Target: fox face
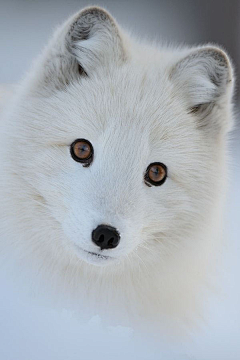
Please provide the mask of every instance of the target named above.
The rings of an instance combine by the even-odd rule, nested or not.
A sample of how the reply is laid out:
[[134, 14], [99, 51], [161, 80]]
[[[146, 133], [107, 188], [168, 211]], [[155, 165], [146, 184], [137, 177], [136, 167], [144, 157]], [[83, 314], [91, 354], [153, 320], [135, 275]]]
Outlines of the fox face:
[[196, 48], [168, 49], [158, 48], [136, 42], [120, 29], [113, 18], [106, 11], [99, 8], [87, 8], [66, 22], [57, 32], [29, 75], [21, 92], [10, 130], [13, 135], [7, 145], [9, 162], [13, 163], [18, 179], [13, 192], [22, 187], [24, 196], [17, 199], [18, 205], [23, 208], [22, 221], [27, 221], [29, 208], [34, 212], [35, 221], [31, 227], [41, 234], [41, 241], [54, 249], [55, 257], [64, 252], [70, 257], [91, 265], [115, 267], [124, 262], [159, 264], [178, 248], [182, 249], [187, 242], [191, 243], [204, 236], [213, 217], [224, 185], [225, 139], [230, 126], [229, 110], [231, 105], [232, 73], [228, 57], [222, 50], [210, 45]]

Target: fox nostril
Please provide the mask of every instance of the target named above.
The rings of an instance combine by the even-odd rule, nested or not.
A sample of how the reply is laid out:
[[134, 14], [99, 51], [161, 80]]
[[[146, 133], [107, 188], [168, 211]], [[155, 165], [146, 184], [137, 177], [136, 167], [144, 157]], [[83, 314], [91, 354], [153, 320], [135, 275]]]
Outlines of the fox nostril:
[[111, 249], [117, 247], [120, 241], [120, 235], [116, 229], [110, 226], [106, 225], [99, 225], [92, 233], [92, 241], [103, 250], [104, 249]]
[[104, 234], [100, 235], [98, 242], [98, 243], [102, 243], [104, 240], [104, 235], [102, 235]]
[[108, 242], [109, 249], [110, 248], [114, 248], [115, 247], [114, 244], [114, 240], [112, 237]]

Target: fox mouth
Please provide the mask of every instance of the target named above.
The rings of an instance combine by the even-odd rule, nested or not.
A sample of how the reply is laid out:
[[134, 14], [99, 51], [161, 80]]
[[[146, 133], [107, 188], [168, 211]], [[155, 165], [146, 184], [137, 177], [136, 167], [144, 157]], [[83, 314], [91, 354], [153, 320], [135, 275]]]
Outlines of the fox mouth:
[[107, 259], [105, 260], [112, 258], [112, 257], [96, 253], [84, 250], [83, 249], [84, 253], [85, 251], [86, 253], [98, 258], [103, 259]]
[[76, 250], [79, 257], [86, 262], [95, 265], [101, 265], [103, 266], [113, 262], [115, 260], [117, 260], [114, 257], [101, 254], [90, 251], [85, 250], [80, 247], [75, 245], [75, 250]]

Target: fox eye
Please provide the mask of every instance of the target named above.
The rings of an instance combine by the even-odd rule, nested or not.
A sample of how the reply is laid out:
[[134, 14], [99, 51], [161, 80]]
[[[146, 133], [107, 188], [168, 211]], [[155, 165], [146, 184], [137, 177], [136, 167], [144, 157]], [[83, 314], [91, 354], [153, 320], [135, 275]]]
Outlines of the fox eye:
[[83, 164], [84, 164], [85, 167], [90, 165], [93, 160], [93, 156], [94, 152], [92, 144], [87, 140], [85, 139], [77, 139], [71, 144], [70, 149], [71, 155], [74, 160]]
[[167, 177], [167, 168], [163, 163], [155, 162], [156, 163], [151, 163], [148, 167], [145, 174], [144, 178], [146, 185], [151, 186], [151, 185], [158, 186], [162, 185], [165, 181]]

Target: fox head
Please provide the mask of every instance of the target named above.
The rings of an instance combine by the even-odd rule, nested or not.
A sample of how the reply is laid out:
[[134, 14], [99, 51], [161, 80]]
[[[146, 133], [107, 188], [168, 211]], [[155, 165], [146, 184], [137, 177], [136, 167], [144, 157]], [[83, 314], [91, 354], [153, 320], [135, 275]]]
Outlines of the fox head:
[[[172, 247], [181, 246], [181, 241], [193, 241], [199, 232], [205, 233], [205, 228], [218, 203], [224, 181], [225, 136], [230, 126], [229, 112], [231, 104], [232, 72], [228, 57], [222, 50], [211, 45], [190, 49], [158, 49], [132, 40], [118, 26], [113, 18], [103, 9], [92, 7], [81, 11], [59, 28], [30, 74], [21, 93], [11, 138], [8, 142], [8, 158], [14, 165], [17, 193], [24, 187], [24, 207], [30, 207], [38, 221], [39, 232], [44, 231], [47, 222], [52, 221], [50, 234], [56, 230], [55, 240], [72, 255], [87, 263], [102, 266], [122, 262], [130, 257], [143, 258], [143, 253], [153, 261], [161, 262], [161, 257]], [[50, 241], [45, 234], [40, 241]], [[23, 218], [25, 210], [18, 210]]]
[[[131, 39], [106, 11], [97, 7], [90, 7], [79, 12], [58, 29], [22, 85], [6, 122], [4, 149], [5, 177], [1, 217], [15, 219], [14, 229], [18, 234], [17, 242], [39, 251], [43, 249], [44, 256], [60, 262], [63, 258], [68, 263], [81, 264], [91, 269], [99, 269], [95, 265], [105, 267], [107, 272], [137, 267], [153, 268], [177, 261], [179, 252], [184, 254], [187, 247], [197, 243], [202, 244], [217, 224], [225, 180], [225, 159], [226, 135], [231, 126], [231, 100], [233, 77], [229, 58], [222, 49], [209, 45], [193, 48], [159, 48]], [[7, 231], [13, 231], [10, 224]]]

